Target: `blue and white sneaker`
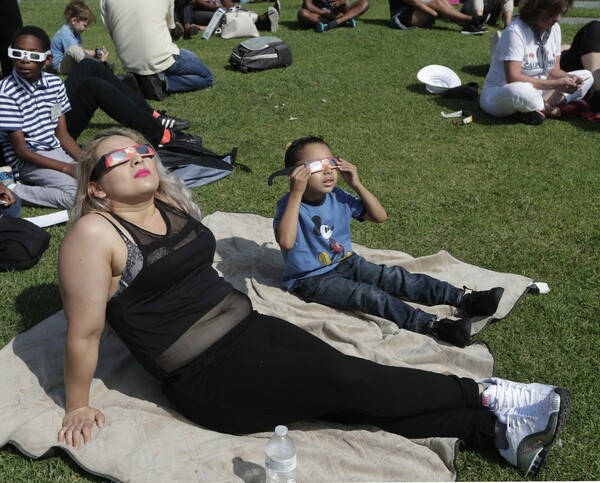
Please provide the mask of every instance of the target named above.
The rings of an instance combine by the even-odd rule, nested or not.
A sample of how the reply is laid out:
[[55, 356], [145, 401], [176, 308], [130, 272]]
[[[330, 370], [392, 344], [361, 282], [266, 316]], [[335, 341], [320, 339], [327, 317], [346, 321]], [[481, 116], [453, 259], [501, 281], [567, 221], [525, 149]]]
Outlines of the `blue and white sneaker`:
[[321, 33], [329, 29], [329, 28], [327, 24], [322, 22], [318, 22], [315, 26], [314, 28], [315, 32], [320, 33]]
[[355, 18], [349, 20], [344, 23], [344, 26], [350, 28], [356, 28], [357, 26], [357, 22]]
[[537, 403], [546, 397], [556, 387], [550, 385], [535, 383], [527, 384], [514, 382], [494, 377], [492, 378], [484, 379], [477, 382], [487, 385], [482, 394], [482, 402], [484, 406], [493, 411], [498, 411], [504, 409], [516, 408], [531, 405]]
[[542, 468], [552, 446], [569, 415], [572, 400], [572, 396], [565, 388], [555, 388], [547, 396], [536, 404], [516, 408], [504, 409], [496, 412], [500, 425], [500, 438], [504, 428], [504, 441], [499, 444], [499, 452], [507, 461], [527, 475], [536, 475]]

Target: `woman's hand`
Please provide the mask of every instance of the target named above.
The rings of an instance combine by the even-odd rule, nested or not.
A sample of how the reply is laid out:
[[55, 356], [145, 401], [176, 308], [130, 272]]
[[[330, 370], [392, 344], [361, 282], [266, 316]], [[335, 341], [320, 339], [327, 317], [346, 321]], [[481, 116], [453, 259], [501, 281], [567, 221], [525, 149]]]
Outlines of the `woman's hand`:
[[567, 76], [556, 79], [557, 87], [555, 88], [561, 92], [568, 93], [573, 93], [579, 89], [583, 80], [576, 76]]
[[89, 406], [85, 406], [80, 408], [74, 409], [66, 412], [63, 420], [62, 427], [58, 434], [58, 442], [63, 443], [76, 449], [92, 440], [91, 429], [95, 423], [100, 428], [104, 427], [105, 418], [101, 411]]

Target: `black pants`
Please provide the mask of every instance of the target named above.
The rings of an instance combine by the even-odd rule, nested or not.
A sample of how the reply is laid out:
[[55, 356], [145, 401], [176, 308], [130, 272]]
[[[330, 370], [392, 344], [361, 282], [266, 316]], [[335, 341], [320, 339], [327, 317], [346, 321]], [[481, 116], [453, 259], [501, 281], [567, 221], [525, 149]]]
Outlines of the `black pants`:
[[104, 64], [90, 59], [85, 59], [77, 64], [65, 82], [66, 90], [72, 109], [65, 114], [69, 133], [76, 140], [90, 122], [96, 110], [100, 109], [120, 124], [131, 128], [140, 132], [153, 143], [159, 143], [163, 136], [164, 129], [160, 121], [152, 115], [154, 110], [146, 101], [143, 96], [129, 87], [115, 76]]
[[8, 48], [14, 34], [23, 24], [18, 2], [17, 0], [0, 0], [0, 56], [1, 78], [8, 76], [13, 71], [13, 61], [8, 56]]
[[182, 415], [202, 426], [216, 431], [235, 434], [270, 431], [278, 424], [286, 424], [309, 419], [321, 419], [346, 423], [373, 424], [383, 429], [409, 438], [442, 437], [457, 437], [475, 447], [494, 447], [495, 415], [481, 405], [476, 381], [409, 368], [391, 367], [343, 354], [323, 341], [288, 322], [253, 312], [250, 316], [193, 362], [170, 376], [163, 384], [164, 393]]

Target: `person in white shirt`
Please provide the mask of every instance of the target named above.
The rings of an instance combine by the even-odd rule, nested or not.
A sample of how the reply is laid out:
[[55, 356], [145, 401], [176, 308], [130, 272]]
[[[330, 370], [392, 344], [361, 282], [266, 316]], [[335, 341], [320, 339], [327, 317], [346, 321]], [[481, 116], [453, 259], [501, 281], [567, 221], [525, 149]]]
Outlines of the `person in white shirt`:
[[174, 17], [174, 0], [101, 0], [100, 5], [102, 20], [114, 43], [116, 52], [124, 70], [135, 75], [142, 91], [148, 99], [162, 100], [168, 93], [184, 92], [202, 89], [211, 86], [214, 80], [211, 71], [193, 52], [180, 48], [172, 42], [170, 31], [175, 26]]
[[560, 106], [583, 99], [593, 82], [593, 76], [587, 69], [565, 72], [561, 67], [561, 31], [558, 23], [562, 15], [572, 6], [573, 0], [524, 0], [519, 11], [519, 18], [512, 22], [502, 34], [494, 51], [489, 72], [486, 77], [480, 99], [480, 107], [491, 116], [504, 117], [516, 114], [523, 122], [536, 125], [541, 124], [547, 117], [556, 118], [561, 116]]

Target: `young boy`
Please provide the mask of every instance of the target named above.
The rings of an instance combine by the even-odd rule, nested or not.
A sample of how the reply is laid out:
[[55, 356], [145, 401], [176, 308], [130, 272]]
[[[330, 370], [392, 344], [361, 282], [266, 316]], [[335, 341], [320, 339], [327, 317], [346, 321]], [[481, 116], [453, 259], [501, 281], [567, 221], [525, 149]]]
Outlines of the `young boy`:
[[51, 62], [50, 39], [42, 29], [27, 25], [16, 31], [8, 53], [14, 64], [13, 72], [0, 82], [0, 138], [6, 162], [12, 167], [15, 179], [22, 182], [7, 186], [26, 203], [41, 206], [57, 208], [71, 208], [76, 190], [76, 165], [74, 160], [80, 155], [80, 148], [68, 132], [64, 115], [70, 108], [64, 85], [58, 76], [42, 71]]
[[82, 1], [70, 1], [63, 14], [65, 23], [52, 38], [51, 47], [53, 58], [51, 65], [52, 71], [61, 75], [68, 75], [76, 64], [85, 58], [91, 58], [105, 63], [108, 57], [108, 53], [104, 46], [98, 48], [94, 50], [85, 50], [82, 45], [83, 41], [82, 34], [91, 24], [95, 22], [95, 16], [89, 7]]
[[[399, 266], [391, 267], [371, 263], [352, 251], [350, 225], [351, 218], [379, 223], [386, 221], [387, 215], [378, 199], [364, 187], [359, 178], [357, 167], [342, 158], [334, 157], [328, 144], [321, 137], [306, 137], [294, 141], [286, 151], [285, 160], [286, 169], [274, 174], [290, 174], [290, 192], [278, 201], [274, 224], [275, 236], [281, 248], [285, 264], [283, 279], [285, 288], [305, 300], [331, 306], [343, 310], [359, 310], [391, 320], [401, 328], [421, 333], [430, 334], [459, 347], [465, 347], [470, 341], [471, 323], [470, 318], [438, 320], [436, 316], [414, 308], [402, 301], [399, 297], [430, 306], [443, 304], [455, 306], [472, 316], [489, 316], [495, 313], [504, 289], [499, 287], [481, 292], [463, 290], [424, 274], [413, 274]], [[338, 172], [359, 197], [336, 187]]]

